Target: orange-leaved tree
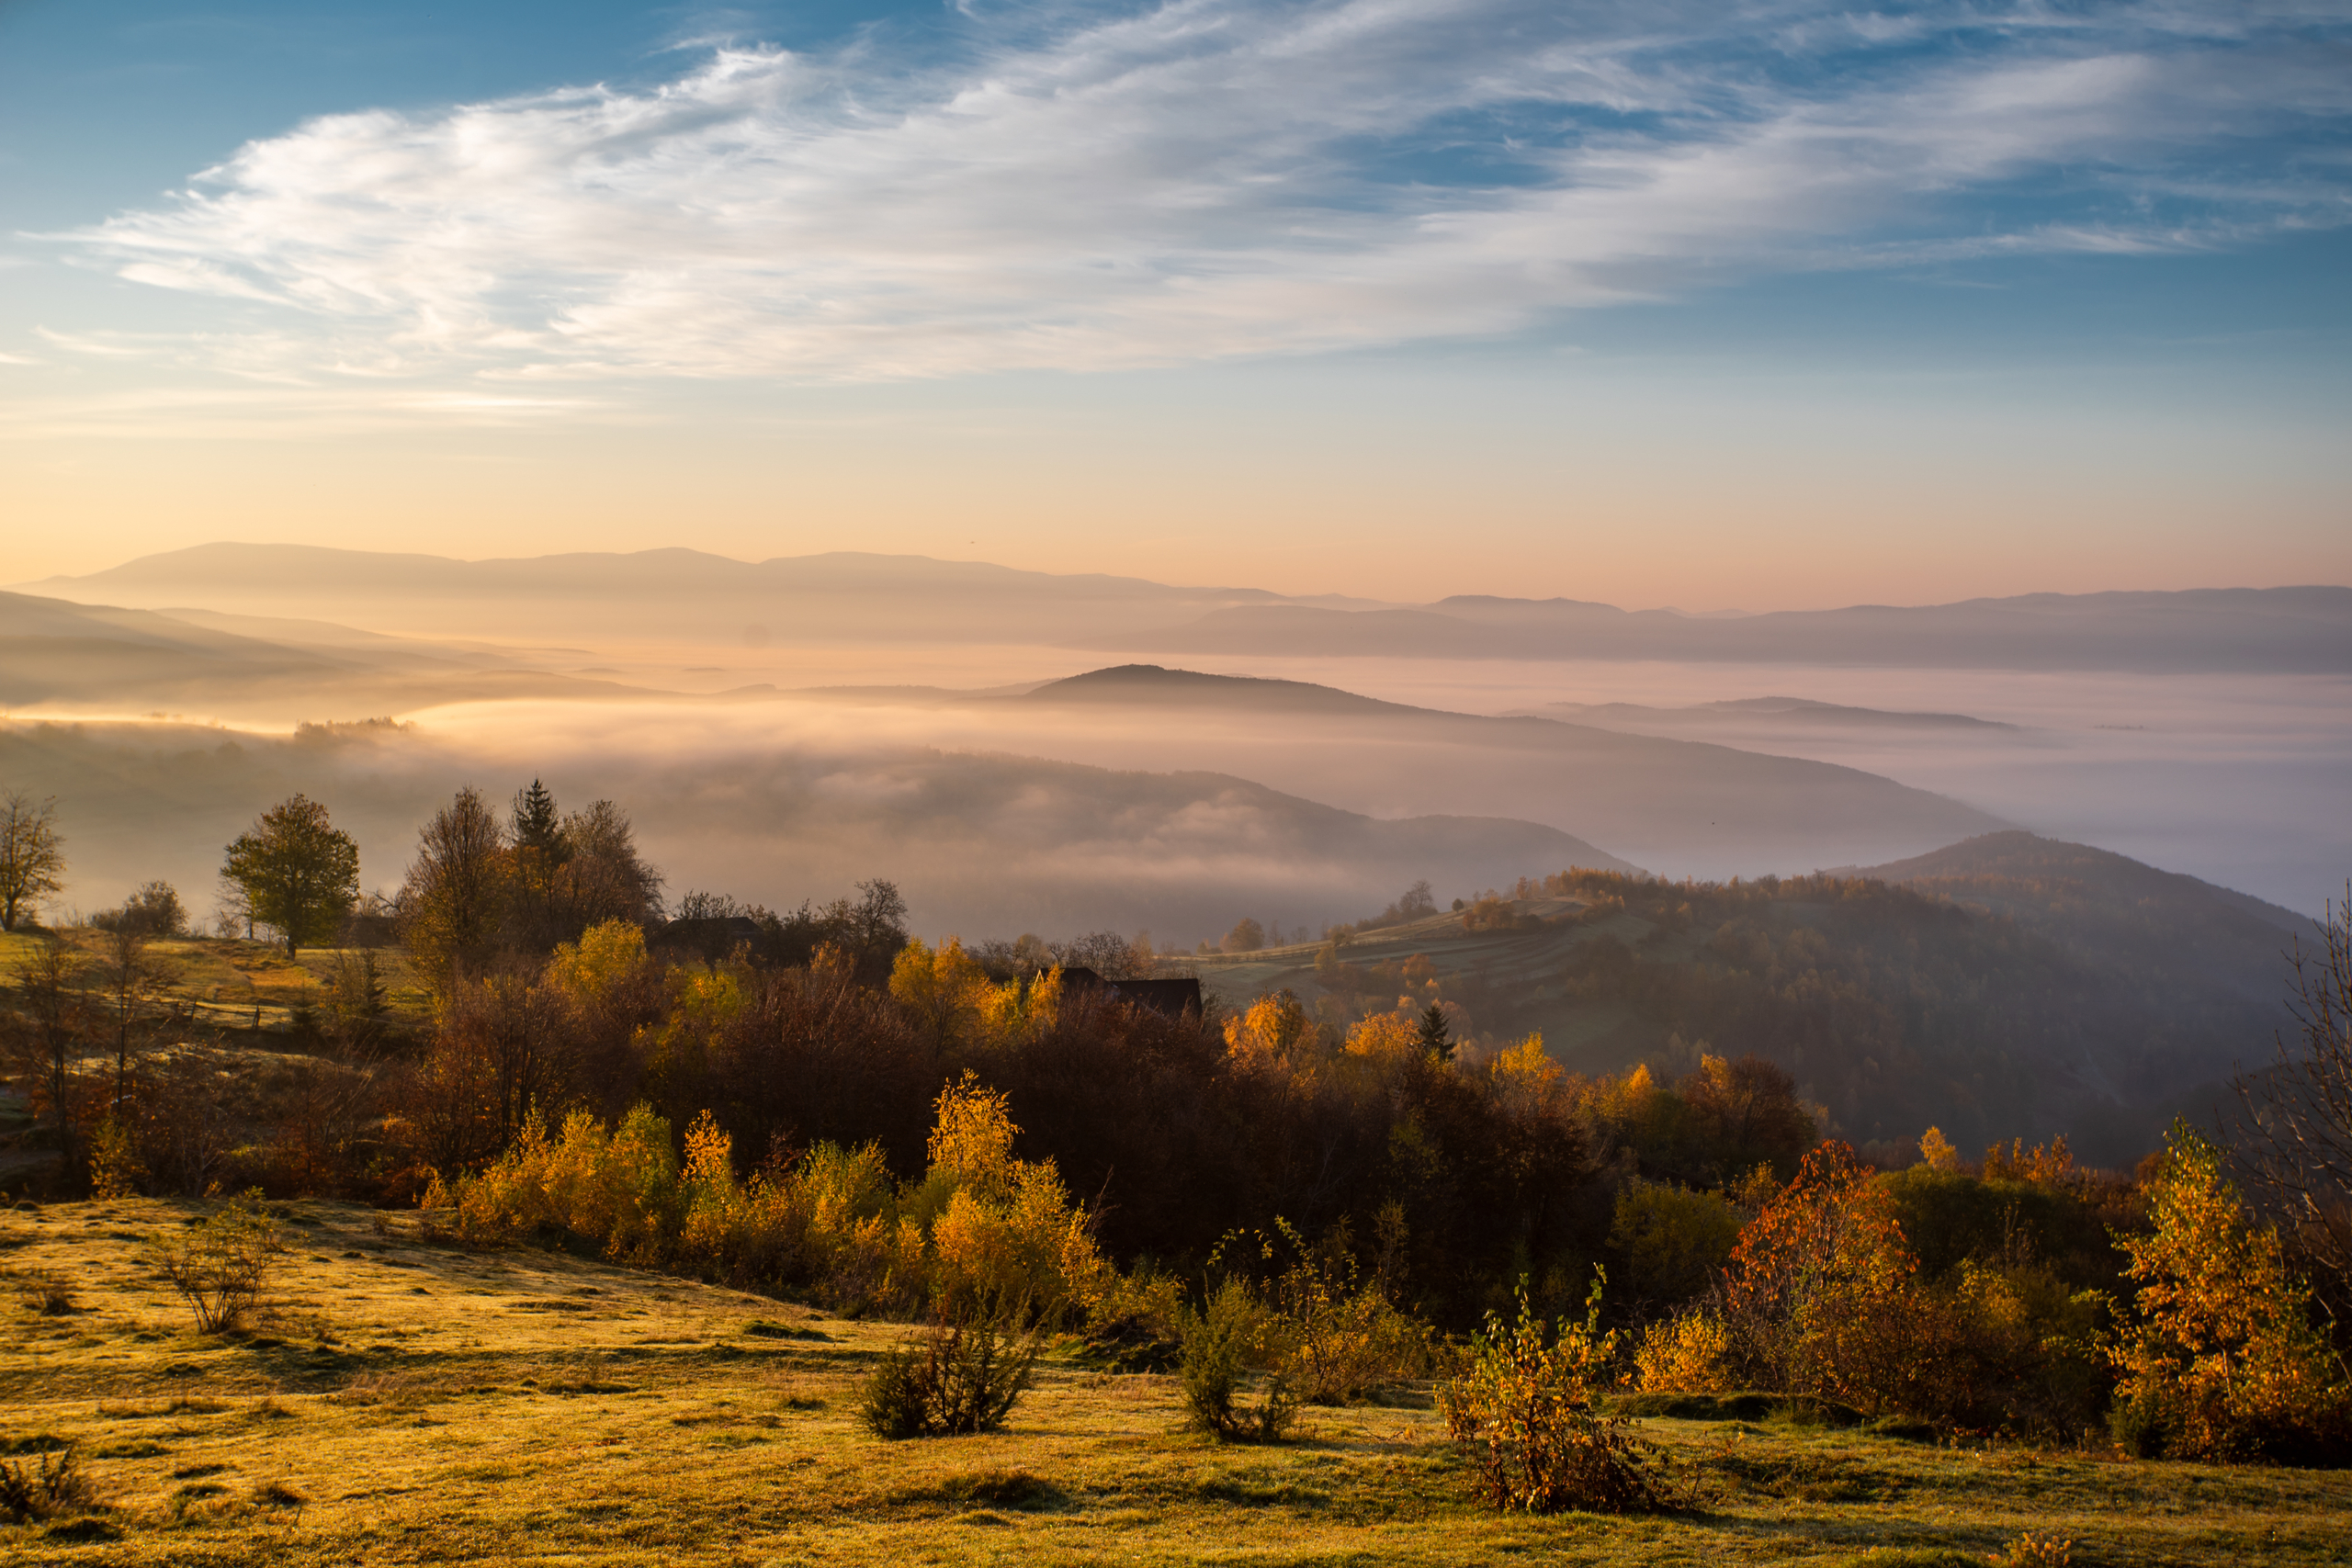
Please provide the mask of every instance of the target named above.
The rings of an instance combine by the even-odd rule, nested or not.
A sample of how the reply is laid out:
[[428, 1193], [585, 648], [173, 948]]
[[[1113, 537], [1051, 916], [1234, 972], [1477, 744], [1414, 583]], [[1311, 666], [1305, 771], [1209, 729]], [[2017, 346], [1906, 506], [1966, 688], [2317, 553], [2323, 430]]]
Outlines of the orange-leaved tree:
[[1832, 1398], [1873, 1411], [1909, 1405], [1931, 1350], [1914, 1337], [1920, 1322], [1916, 1258], [1899, 1224], [1893, 1197], [1846, 1144], [1831, 1141], [1806, 1155], [1794, 1179], [1744, 1229], [1733, 1252], [1723, 1295], [1723, 1318], [1743, 1368], [1759, 1386]]

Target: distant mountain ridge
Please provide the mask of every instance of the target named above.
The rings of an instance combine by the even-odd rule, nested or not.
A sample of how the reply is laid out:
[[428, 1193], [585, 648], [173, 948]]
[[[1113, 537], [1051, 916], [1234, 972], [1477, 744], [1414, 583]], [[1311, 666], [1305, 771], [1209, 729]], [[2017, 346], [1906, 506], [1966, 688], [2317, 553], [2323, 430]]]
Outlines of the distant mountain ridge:
[[1917, 607], [1869, 606], [1724, 618], [1688, 616], [1667, 611], [1629, 612], [1585, 602], [1456, 597], [1420, 608], [1348, 611], [1300, 604], [1229, 606], [1178, 628], [1143, 628], [1086, 645], [1105, 651], [1170, 654], [1542, 660], [1639, 660], [1939, 668], [2352, 672], [2352, 588], [2317, 586], [2074, 595], [2039, 594]]
[[1802, 726], [1871, 728], [2014, 730], [2018, 726], [1953, 713], [1880, 710], [1785, 696], [1723, 700], [1670, 708], [1626, 703], [1588, 704], [1555, 702], [1515, 713], [1603, 727], [1720, 728], [1727, 722], [1758, 721]]
[[710, 634], [712, 621], [743, 617], [744, 634], [989, 639], [1129, 653], [1539, 660], [1653, 660], [1962, 668], [2352, 672], [2352, 586], [2027, 594], [1921, 606], [1868, 605], [1724, 617], [1623, 609], [1592, 601], [1459, 594], [1413, 607], [1333, 594], [1286, 594], [1246, 587], [1184, 586], [1104, 573], [1056, 573], [916, 556], [841, 551], [747, 562], [682, 547], [477, 560], [300, 546], [215, 543], [141, 558], [102, 571], [14, 585], [19, 591], [160, 607], [166, 603], [318, 618], [324, 604], [347, 619], [363, 604], [404, 627], [447, 621], [455, 607], [489, 599], [530, 605], [531, 636], [561, 635], [561, 604], [577, 602], [582, 622], [616, 635], [633, 625], [602, 607], [630, 604], [650, 635]]

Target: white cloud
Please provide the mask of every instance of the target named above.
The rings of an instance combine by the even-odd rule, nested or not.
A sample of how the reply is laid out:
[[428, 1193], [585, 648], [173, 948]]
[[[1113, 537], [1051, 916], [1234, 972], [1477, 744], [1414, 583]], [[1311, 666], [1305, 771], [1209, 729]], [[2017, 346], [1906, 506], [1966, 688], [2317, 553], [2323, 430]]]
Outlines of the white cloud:
[[[135, 281], [277, 310], [266, 332], [214, 333], [208, 352], [244, 375], [576, 378], [656, 374], [876, 379], [1033, 367], [1083, 370], [1516, 330], [1560, 310], [1655, 296], [1738, 272], [2019, 248], [2165, 248], [2259, 224], [2346, 220], [2340, 162], [2232, 200], [2227, 178], [2158, 211], [2150, 197], [2188, 188], [2214, 148], [2344, 118], [2352, 91], [2330, 72], [2287, 71], [2251, 95], [2249, 57], [2282, 23], [2248, 11], [1917, 15], [1877, 21], [1804, 5], [1763, 9], [1728, 33], [1713, 9], [1576, 7], [1496, 0], [1338, 0], [1291, 6], [1175, 0], [1145, 12], [984, 46], [956, 65], [910, 73], [863, 50], [826, 58], [728, 46], [677, 80], [640, 92], [586, 87], [412, 117], [379, 111], [329, 117], [249, 146], [164, 207], [123, 214], [70, 238]], [[2008, 220], [1949, 216], [1949, 202], [2064, 166], [2106, 182]]]

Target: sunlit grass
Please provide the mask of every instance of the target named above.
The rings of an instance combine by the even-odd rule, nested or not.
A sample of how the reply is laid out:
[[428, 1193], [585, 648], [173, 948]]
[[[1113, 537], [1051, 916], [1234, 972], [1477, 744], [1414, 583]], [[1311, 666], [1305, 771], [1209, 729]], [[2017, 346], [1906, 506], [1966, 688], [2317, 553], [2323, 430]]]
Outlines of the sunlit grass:
[[[328, 997], [340, 951], [333, 948], [304, 949], [290, 960], [280, 947], [266, 942], [191, 937], [155, 941], [145, 950], [157, 979], [150, 1004], [187, 1003], [195, 1024], [214, 1028], [282, 1029], [289, 1025], [295, 1007], [322, 1005]], [[414, 1026], [429, 1017], [429, 998], [413, 979], [401, 948], [372, 949], [391, 1021]], [[0, 934], [0, 984], [13, 983], [22, 963], [30, 956], [40, 938], [23, 931]], [[104, 934], [89, 928], [72, 928], [59, 933], [94, 965], [103, 958]]]
[[1458, 1562], [1507, 1559], [1606, 1562], [1979, 1562], [2026, 1529], [2074, 1539], [2080, 1563], [2333, 1562], [2352, 1560], [2352, 1479], [2337, 1473], [2153, 1464], [2015, 1450], [1943, 1450], [1900, 1440], [1734, 1423], [1645, 1421], [1699, 1495], [1690, 1512], [1657, 1518], [1498, 1517], [1473, 1509], [1425, 1396], [1392, 1406], [1310, 1412], [1302, 1440], [1277, 1448], [1217, 1448], [1184, 1431], [1172, 1379], [1099, 1374], [1057, 1358], [1001, 1435], [886, 1445], [856, 1428], [855, 1383], [899, 1330], [548, 1252], [456, 1253], [422, 1245], [413, 1219], [322, 1202], [288, 1205], [288, 1266], [277, 1314], [246, 1338], [205, 1338], [143, 1256], [144, 1238], [181, 1224], [192, 1205], [141, 1200], [0, 1213], [0, 1267], [69, 1274], [82, 1311], [53, 1318], [0, 1298], [0, 1445], [20, 1454], [71, 1441], [87, 1460], [106, 1507], [96, 1524], [0, 1527], [0, 1562]]

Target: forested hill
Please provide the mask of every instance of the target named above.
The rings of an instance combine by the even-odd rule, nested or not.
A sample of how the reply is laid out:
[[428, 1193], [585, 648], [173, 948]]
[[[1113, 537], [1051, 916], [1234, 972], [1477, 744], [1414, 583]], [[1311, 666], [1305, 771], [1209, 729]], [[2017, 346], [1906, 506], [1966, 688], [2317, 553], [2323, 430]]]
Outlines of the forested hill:
[[1699, 1052], [1761, 1055], [1789, 1068], [1849, 1139], [1903, 1144], [1933, 1123], [1964, 1145], [2066, 1133], [2086, 1158], [2126, 1166], [2148, 1149], [2175, 1112], [2209, 1122], [2234, 1065], [2265, 1061], [2281, 1025], [2293, 914], [2118, 856], [2018, 833], [1993, 835], [1871, 873], [1713, 885], [1574, 873], [1453, 915], [1363, 933], [1319, 956], [1308, 948], [1203, 964], [1204, 978], [1223, 994], [1289, 985], [1331, 1017], [1432, 1000], [1459, 1003], [1464, 1025], [1489, 1041], [1541, 1030], [1553, 1055], [1577, 1071], [1603, 1073], [1642, 1061], [1670, 1076], [1694, 1067]]
[[2203, 994], [2206, 1005], [2227, 1011], [2230, 999], [2273, 1006], [2278, 998], [2283, 952], [2299, 936], [2308, 945], [2315, 929], [2310, 917], [2188, 875], [2162, 871], [2118, 853], [2016, 830], [1977, 836], [1928, 854], [1853, 873], [2007, 917], [2089, 963], [2130, 982]]

